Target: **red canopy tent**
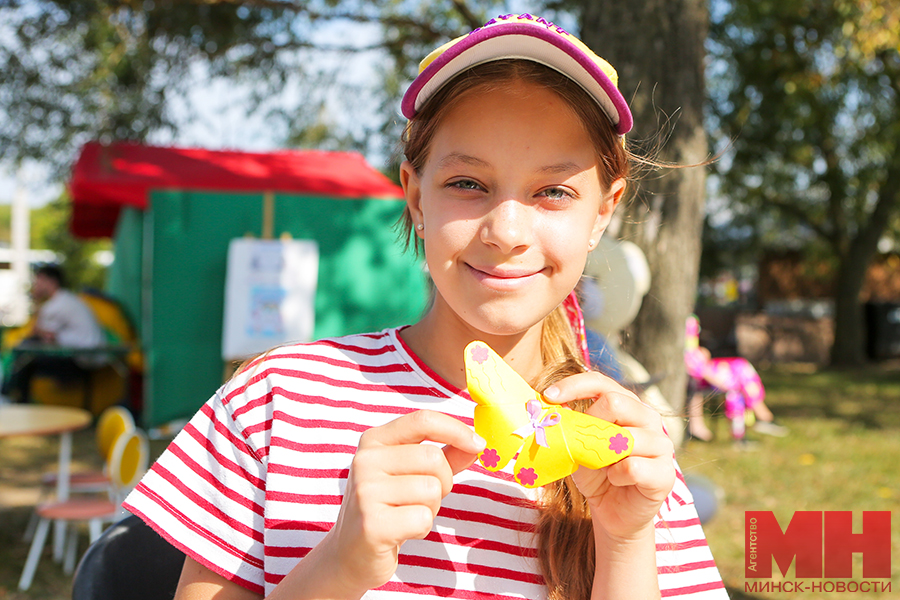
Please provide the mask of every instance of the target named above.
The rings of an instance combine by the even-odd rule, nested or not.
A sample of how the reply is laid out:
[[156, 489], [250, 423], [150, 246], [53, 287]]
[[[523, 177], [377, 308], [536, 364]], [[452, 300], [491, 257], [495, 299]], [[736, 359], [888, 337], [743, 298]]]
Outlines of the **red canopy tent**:
[[[308, 151], [257, 153], [143, 146], [131, 143], [100, 144], [95, 142], [85, 145], [73, 169], [70, 186], [73, 203], [72, 232], [81, 237], [114, 237], [115, 259], [107, 274], [107, 292], [119, 301], [139, 328], [146, 359], [143, 418], [146, 425], [157, 425], [191, 415], [222, 381], [222, 343], [225, 321], [226, 278], [232, 241], [252, 236], [314, 242], [318, 248], [315, 295], [310, 301], [315, 311], [313, 338], [331, 337], [359, 331], [374, 331], [415, 320], [423, 311], [427, 296], [422, 266], [414, 253], [405, 252], [393, 229], [404, 208], [402, 189], [371, 167], [359, 153]], [[251, 295], [263, 284], [253, 283], [241, 291]]]
[[108, 237], [113, 234], [120, 210], [124, 205], [142, 209], [147, 207], [150, 190], [265, 191], [345, 198], [381, 198], [402, 199], [402, 189], [370, 166], [360, 154], [348, 152], [298, 151], [287, 150], [267, 153], [258, 153], [147, 146], [131, 143], [115, 143], [108, 145], [91, 142], [85, 145], [73, 169], [70, 187], [73, 203], [73, 213], [70, 225], [72, 232], [79, 237]]

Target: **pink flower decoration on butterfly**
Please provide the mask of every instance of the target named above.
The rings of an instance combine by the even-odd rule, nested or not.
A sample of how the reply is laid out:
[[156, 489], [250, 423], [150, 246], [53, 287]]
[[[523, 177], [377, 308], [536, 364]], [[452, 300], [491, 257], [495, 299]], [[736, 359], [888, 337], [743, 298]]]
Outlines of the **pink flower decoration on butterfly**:
[[489, 448], [483, 451], [480, 457], [482, 464], [489, 468], [496, 468], [499, 463], [500, 459], [499, 453], [495, 449]]
[[609, 449], [616, 452], [617, 455], [624, 451], [628, 449], [629, 442], [628, 438], [621, 434], [617, 434], [610, 438]]
[[523, 468], [518, 472], [517, 478], [523, 486], [532, 486], [537, 479], [537, 475], [533, 468]]
[[484, 346], [479, 345], [472, 348], [471, 353], [472, 360], [479, 364], [482, 364], [488, 359], [489, 355], [488, 348]]

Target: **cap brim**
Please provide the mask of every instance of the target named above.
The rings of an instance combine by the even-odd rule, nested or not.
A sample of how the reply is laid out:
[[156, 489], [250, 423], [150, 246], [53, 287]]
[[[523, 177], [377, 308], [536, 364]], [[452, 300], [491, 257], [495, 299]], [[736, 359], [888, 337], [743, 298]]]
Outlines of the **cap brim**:
[[403, 116], [412, 119], [428, 99], [455, 75], [479, 64], [504, 59], [523, 59], [540, 63], [564, 74], [577, 83], [596, 100], [615, 126], [618, 134], [623, 135], [631, 129], [633, 123], [630, 111], [625, 100], [613, 82], [602, 69], [583, 49], [569, 41], [562, 35], [545, 27], [516, 22], [512, 23], [500, 23], [474, 31], [451, 45], [425, 68], [411, 85], [404, 96], [401, 105]]

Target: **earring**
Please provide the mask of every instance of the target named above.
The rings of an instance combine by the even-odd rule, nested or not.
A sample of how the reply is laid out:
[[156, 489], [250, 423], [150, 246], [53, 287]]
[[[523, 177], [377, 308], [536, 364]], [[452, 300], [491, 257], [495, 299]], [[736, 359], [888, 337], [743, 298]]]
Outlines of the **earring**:
[[596, 244], [596, 241], [592, 239], [590, 241], [589, 239], [588, 246], [591, 251], [592, 250]]
[[423, 231], [425, 227], [424, 224], [420, 223], [421, 224], [417, 224], [415, 227], [417, 231]]

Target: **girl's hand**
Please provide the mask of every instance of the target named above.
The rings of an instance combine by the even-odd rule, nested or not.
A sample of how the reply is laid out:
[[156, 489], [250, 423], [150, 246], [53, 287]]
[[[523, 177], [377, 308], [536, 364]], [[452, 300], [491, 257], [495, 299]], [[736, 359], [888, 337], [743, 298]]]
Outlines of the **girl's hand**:
[[[362, 593], [386, 583], [396, 570], [400, 544], [409, 539], [423, 539], [430, 532], [442, 500], [451, 490], [453, 475], [471, 465], [485, 444], [468, 426], [451, 416], [424, 410], [410, 413], [382, 426], [367, 430], [362, 436], [349, 472], [347, 486], [336, 524], [323, 542], [331, 549], [331, 557], [340, 564], [339, 570], [349, 591]], [[444, 448], [434, 445], [420, 443], [426, 440], [446, 444]]]
[[599, 527], [609, 537], [626, 541], [645, 535], [661, 505], [671, 490], [675, 480], [672, 443], [664, 432], [661, 418], [655, 410], [641, 402], [636, 395], [609, 378], [597, 372], [588, 372], [568, 377], [559, 381], [545, 391], [544, 396], [548, 401], [559, 404], [586, 398], [596, 398], [586, 413], [629, 429], [634, 437], [634, 447], [630, 456], [613, 465], [597, 470], [582, 467], [572, 475], [576, 485], [588, 500], [595, 529]]

